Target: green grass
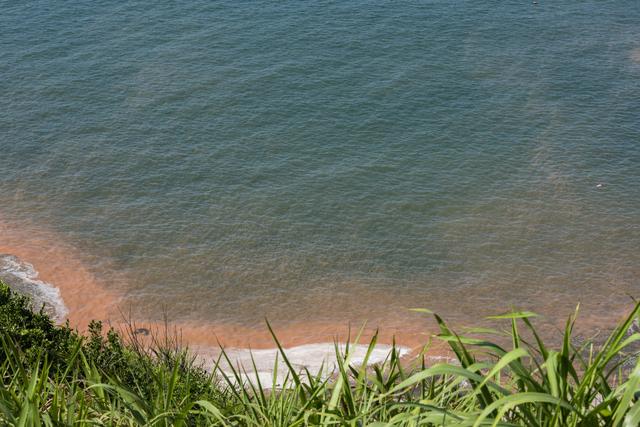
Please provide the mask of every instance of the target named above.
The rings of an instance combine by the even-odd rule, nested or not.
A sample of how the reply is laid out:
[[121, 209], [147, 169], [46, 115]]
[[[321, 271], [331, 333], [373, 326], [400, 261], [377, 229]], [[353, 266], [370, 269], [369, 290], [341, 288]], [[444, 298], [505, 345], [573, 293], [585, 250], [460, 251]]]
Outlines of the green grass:
[[[457, 361], [427, 366], [420, 356], [414, 364], [400, 363], [398, 352], [394, 349], [383, 363], [367, 367], [351, 365], [349, 346], [343, 352], [336, 346], [337, 372], [328, 378], [315, 372], [299, 372], [292, 367], [275, 335], [274, 342], [281, 350], [274, 370], [287, 372], [285, 386], [274, 391], [273, 384], [263, 384], [250, 372], [214, 368], [212, 373], [201, 369], [190, 355], [167, 335], [148, 346], [142, 345], [132, 333], [128, 340], [112, 330], [104, 334], [100, 323], [93, 323], [87, 336], [81, 336], [67, 327], [57, 327], [43, 314], [29, 311], [28, 300], [12, 293], [7, 286], [0, 284], [0, 424], [14, 426], [96, 426], [199, 426], [218, 425], [241, 426], [297, 426], [310, 425], [343, 426], [513, 426], [636, 426], [640, 424], [640, 370], [635, 349], [640, 335], [628, 332], [640, 310], [638, 304], [601, 345], [585, 342], [577, 346], [572, 339], [575, 317], [568, 319], [561, 343], [555, 347], [548, 346], [534, 329], [532, 313], [513, 313], [493, 318], [504, 323], [505, 331], [483, 331], [483, 336], [501, 335], [497, 342], [510, 342], [506, 347], [485, 339], [458, 335], [438, 316], [433, 314], [441, 330], [436, 338], [447, 341]], [[375, 336], [369, 343], [370, 350], [377, 344]]]

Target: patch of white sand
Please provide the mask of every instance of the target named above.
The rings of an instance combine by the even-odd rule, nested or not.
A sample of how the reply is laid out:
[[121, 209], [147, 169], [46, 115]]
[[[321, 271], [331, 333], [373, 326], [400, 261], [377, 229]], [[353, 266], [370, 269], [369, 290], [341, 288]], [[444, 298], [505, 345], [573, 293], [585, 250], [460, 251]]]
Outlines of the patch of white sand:
[[[289, 371], [280, 353], [277, 348], [253, 350], [248, 349], [228, 348], [224, 350], [236, 370], [242, 373], [241, 378], [243, 382], [248, 381], [255, 384], [258, 378], [264, 388], [272, 388], [274, 381], [274, 369], [277, 357], [278, 369], [275, 378], [275, 387], [291, 386], [291, 383], [285, 385], [285, 380]], [[319, 374], [325, 378], [337, 372], [338, 369], [334, 343], [316, 343], [285, 348], [284, 351], [294, 370], [304, 377], [306, 369], [314, 376]], [[206, 369], [212, 369], [220, 354], [219, 350], [200, 348], [192, 348], [198, 356], [199, 360]], [[368, 345], [349, 345], [350, 365], [361, 366], [364, 362], [368, 349]], [[371, 365], [383, 362], [390, 354], [392, 347], [387, 345], [377, 345], [371, 352], [367, 364]], [[229, 363], [221, 358], [219, 367], [228, 377], [232, 375]], [[405, 347], [395, 347], [401, 357], [409, 353], [410, 349]], [[339, 350], [343, 355], [345, 351], [345, 344], [339, 344]], [[255, 363], [255, 370], [252, 361], [252, 356]], [[289, 373], [289, 383], [291, 378]]]

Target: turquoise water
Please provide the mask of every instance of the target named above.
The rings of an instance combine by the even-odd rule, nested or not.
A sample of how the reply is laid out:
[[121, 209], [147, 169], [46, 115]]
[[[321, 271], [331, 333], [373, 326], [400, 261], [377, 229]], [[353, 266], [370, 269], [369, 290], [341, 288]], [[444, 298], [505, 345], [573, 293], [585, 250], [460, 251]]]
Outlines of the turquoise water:
[[[253, 325], [266, 316], [277, 321], [338, 322], [389, 321], [410, 306], [428, 306], [462, 322], [516, 306], [535, 310], [552, 318], [563, 316], [580, 301], [597, 317], [606, 318], [629, 304], [628, 294], [640, 297], [640, 2], [542, 2], [509, 2], [126, 2], [67, 2], [3, 3], [0, 26], [0, 216], [15, 224], [30, 223], [53, 230], [85, 254], [88, 268], [123, 297], [123, 303], [141, 316], [158, 317], [158, 307], [168, 305], [173, 319]], [[127, 280], [111, 280], [115, 270]]]

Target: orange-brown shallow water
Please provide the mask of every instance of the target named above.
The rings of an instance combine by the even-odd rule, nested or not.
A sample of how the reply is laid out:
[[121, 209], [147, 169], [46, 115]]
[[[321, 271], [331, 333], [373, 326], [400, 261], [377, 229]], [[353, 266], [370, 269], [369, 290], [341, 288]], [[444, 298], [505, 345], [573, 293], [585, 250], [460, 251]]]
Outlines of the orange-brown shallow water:
[[32, 264], [38, 273], [40, 279], [60, 289], [64, 303], [68, 310], [70, 323], [83, 331], [92, 319], [103, 320], [114, 318], [120, 301], [120, 297], [108, 291], [104, 284], [100, 283], [93, 273], [83, 263], [80, 251], [76, 248], [64, 242], [62, 238], [51, 232], [33, 227], [25, 229], [19, 229], [14, 225], [10, 225], [0, 218], [0, 253], [15, 255], [23, 261]]
[[[85, 331], [90, 321], [99, 320], [118, 329], [127, 330], [129, 326], [162, 335], [167, 329], [186, 346], [202, 347], [265, 348], [272, 348], [275, 344], [265, 322], [251, 327], [235, 324], [183, 321], [171, 317], [170, 303], [158, 309], [166, 319], [166, 323], [131, 316], [131, 307], [127, 305], [125, 296], [108, 288], [114, 280], [127, 281], [126, 277], [113, 272], [109, 281], [99, 279], [83, 261], [86, 256], [77, 248], [65, 242], [63, 237], [51, 231], [22, 223], [19, 227], [0, 219], [0, 254], [11, 254], [32, 265], [39, 274], [39, 279], [59, 289], [72, 327]], [[339, 324], [328, 322], [313, 322], [297, 321], [271, 324], [278, 339], [286, 347], [308, 344], [354, 341], [358, 335], [360, 344], [367, 344], [374, 334], [378, 333], [378, 342], [387, 344], [396, 343], [417, 350], [429, 342], [434, 326], [416, 314], [411, 325], [394, 322], [386, 324]], [[441, 346], [433, 344], [434, 351], [443, 351]]]
[[[24, 222], [17, 224], [0, 220], [0, 253], [11, 254], [33, 265], [39, 274], [39, 279], [58, 288], [68, 312], [68, 320], [73, 327], [84, 331], [91, 320], [99, 320], [118, 329], [126, 330], [131, 326], [144, 332], [149, 332], [162, 335], [167, 328], [180, 339], [181, 344], [195, 348], [216, 348], [220, 345], [229, 348], [250, 348], [257, 349], [274, 347], [274, 341], [264, 322], [250, 326], [225, 322], [197, 321], [172, 317], [170, 301], [158, 310], [168, 323], [135, 315], [127, 300], [127, 294], [117, 290], [126, 289], [127, 275], [112, 271], [100, 278], [87, 264], [88, 256], [57, 233]], [[292, 319], [288, 321], [277, 320], [271, 324], [280, 342], [287, 348], [308, 344], [352, 341], [361, 333], [359, 343], [368, 343], [374, 333], [378, 332], [378, 342], [384, 344], [395, 343], [412, 350], [413, 355], [428, 343], [432, 343], [428, 355], [443, 355], [448, 354], [445, 344], [431, 338], [438, 328], [428, 315], [410, 312], [408, 304], [405, 310], [394, 317], [379, 318], [372, 311], [372, 319], [362, 319], [357, 323], [339, 323], [331, 321], [331, 311], [334, 307], [314, 308], [327, 310], [327, 321]], [[617, 312], [612, 311], [607, 319], [582, 314], [577, 329], [588, 336], [607, 329], [626, 312], [622, 304]], [[554, 338], [562, 326], [564, 318], [542, 319], [543, 333], [548, 338]], [[390, 302], [394, 295], [379, 292], [366, 294], [369, 299], [362, 300], [359, 304], [375, 307], [386, 300]], [[494, 326], [485, 321], [484, 326]]]

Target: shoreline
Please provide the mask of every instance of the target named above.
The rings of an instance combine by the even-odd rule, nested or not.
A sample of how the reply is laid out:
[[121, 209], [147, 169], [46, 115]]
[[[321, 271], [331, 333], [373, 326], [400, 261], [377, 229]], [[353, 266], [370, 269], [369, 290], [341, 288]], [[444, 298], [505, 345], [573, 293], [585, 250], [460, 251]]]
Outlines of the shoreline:
[[[169, 319], [166, 323], [127, 318], [120, 309], [123, 297], [107, 290], [82, 262], [82, 257], [77, 249], [67, 244], [56, 234], [42, 229], [30, 228], [28, 232], [18, 231], [0, 218], [0, 235], [4, 236], [0, 244], [0, 262], [10, 260], [17, 280], [29, 281], [34, 286], [39, 286], [50, 297], [60, 299], [60, 304], [53, 308], [56, 312], [52, 317], [59, 325], [68, 320], [71, 327], [85, 333], [90, 321], [96, 320], [123, 333], [132, 325], [143, 333], [160, 332], [168, 327], [178, 337], [181, 346], [191, 349], [206, 365], [220, 354], [220, 346], [230, 351], [240, 360], [249, 361], [251, 351], [263, 358], [262, 366], [267, 366], [275, 361], [274, 354], [276, 345], [265, 324], [253, 327], [235, 324], [219, 324], [193, 321], [175, 322]], [[406, 361], [418, 355], [429, 340], [430, 334], [413, 330], [408, 333], [397, 334], [397, 328], [379, 329], [369, 326], [360, 327], [314, 322], [299, 322], [272, 325], [278, 339], [287, 351], [292, 351], [303, 365], [317, 366], [335, 351], [334, 343], [341, 345], [348, 341], [352, 343], [358, 333], [362, 333], [355, 352], [366, 350], [371, 339], [378, 332], [375, 356], [369, 363], [374, 363], [384, 360], [381, 352], [388, 352], [394, 343]], [[447, 357], [448, 351], [439, 343], [435, 343], [428, 353], [432, 357]], [[36, 304], [42, 302], [31, 294]], [[13, 289], [21, 291], [14, 283]]]
[[[231, 372], [232, 367], [222, 356], [223, 350], [234, 365], [242, 368], [244, 379], [250, 381], [254, 378], [265, 384], [283, 385], [286, 381], [286, 372], [282, 370], [275, 372], [274, 368], [282, 357], [275, 341], [266, 324], [262, 329], [236, 325], [175, 323], [168, 320], [164, 323], [123, 319], [119, 321], [109, 318], [104, 319], [94, 318], [117, 330], [123, 337], [147, 345], [158, 339], [173, 343], [178, 347], [190, 351], [200, 365], [211, 371], [216, 364], [221, 363], [222, 371]], [[293, 327], [277, 328], [274, 332], [293, 367], [299, 371], [329, 376], [337, 370], [336, 351], [345, 352], [348, 343], [351, 362], [357, 366], [366, 361], [368, 365], [383, 363], [393, 350], [397, 351], [400, 359], [408, 363], [423, 355], [427, 359], [439, 360], [451, 358], [444, 346], [433, 347], [425, 352], [424, 343], [406, 346], [396, 342], [396, 336], [363, 327], [359, 330], [326, 325], [322, 328], [302, 323]], [[29, 296], [36, 310], [39, 304], [58, 326], [69, 321], [70, 326], [84, 333], [87, 329], [64, 303], [64, 293], [56, 286], [40, 276], [37, 268], [30, 263], [12, 254], [0, 253], [0, 279], [16, 292]], [[375, 335], [376, 343], [367, 358], [369, 346]], [[24, 281], [29, 287], [22, 286], [20, 280]], [[48, 296], [58, 300], [45, 300]]]
[[[9, 223], [0, 218], [0, 254], [10, 254], [19, 258], [25, 264], [33, 264], [33, 270], [27, 278], [38, 283], [51, 285], [53, 293], [58, 292], [64, 304], [71, 327], [85, 333], [90, 320], [102, 321], [105, 326], [124, 331], [129, 323], [140, 329], [160, 331], [167, 325], [178, 334], [182, 345], [211, 355], [221, 346], [239, 351], [260, 350], [272, 350], [276, 347], [265, 323], [252, 325], [194, 320], [179, 321], [169, 318], [167, 323], [157, 320], [135, 318], [122, 311], [124, 296], [106, 288], [104, 280], [92, 273], [84, 261], [86, 254], [66, 242], [64, 238], [51, 231], [28, 224]], [[426, 353], [426, 358], [449, 358], [451, 353], [446, 343], [431, 339], [437, 328], [429, 319], [416, 314], [415, 323], [401, 319], [380, 320], [365, 325], [333, 322], [305, 321], [271, 322], [278, 339], [286, 349], [312, 345], [333, 346], [333, 342], [344, 342], [355, 339], [362, 327], [361, 344], [367, 344], [378, 330], [377, 345], [386, 346], [394, 344], [406, 350], [406, 360], [416, 357], [431, 340], [431, 345]], [[579, 332], [588, 337], [612, 325], [626, 314], [623, 310], [617, 315], [612, 311], [609, 319], [595, 318], [583, 312], [578, 325]], [[557, 336], [563, 325], [548, 318], [543, 318], [540, 324], [547, 338]], [[118, 276], [115, 288], [125, 288], [126, 278]], [[57, 323], [63, 323], [65, 319], [60, 318]]]

